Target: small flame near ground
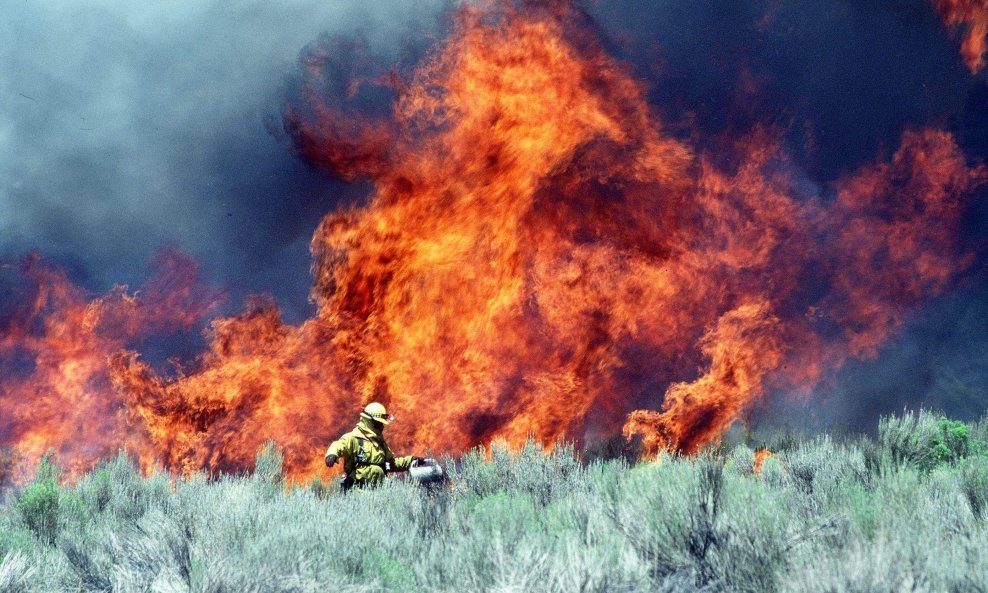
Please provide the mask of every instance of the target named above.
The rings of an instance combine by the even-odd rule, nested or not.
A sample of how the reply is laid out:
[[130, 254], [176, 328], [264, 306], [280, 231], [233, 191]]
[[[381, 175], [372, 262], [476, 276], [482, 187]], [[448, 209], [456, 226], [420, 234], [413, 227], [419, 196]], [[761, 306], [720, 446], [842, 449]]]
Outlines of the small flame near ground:
[[806, 189], [772, 129], [755, 129], [709, 155], [669, 135], [645, 99], [646, 86], [603, 49], [583, 15], [569, 3], [493, 3], [466, 6], [455, 12], [451, 33], [413, 71], [352, 84], [387, 85], [395, 94], [390, 117], [364, 116], [325, 100], [321, 62], [309, 55], [304, 101], [286, 110], [285, 124], [302, 156], [344, 178], [370, 181], [374, 191], [367, 206], [327, 214], [312, 238], [315, 316], [296, 326], [284, 324], [273, 301], [253, 298], [241, 314], [209, 322], [207, 351], [190, 365], [158, 372], [133, 348], [143, 337], [201, 324], [220, 297], [198, 281], [194, 262], [176, 252], [165, 253], [152, 280], [135, 294], [122, 287], [96, 299], [70, 284], [63, 273], [33, 255], [20, 262], [16, 293], [0, 316], [0, 438], [32, 460], [51, 447], [76, 472], [125, 446], [148, 468], [160, 464], [174, 471], [235, 471], [251, 467], [260, 444], [272, 438], [284, 449], [286, 470], [296, 480], [321, 473], [325, 444], [356, 421], [355, 406], [382, 400], [399, 419], [387, 429], [395, 452], [460, 451], [499, 438], [520, 446], [531, 434], [544, 443], [621, 436], [641, 440], [648, 454], [669, 449], [692, 453], [718, 438], [769, 390], [783, 389], [803, 397], [850, 358], [870, 358], [916, 308], [945, 289], [972, 260], [957, 239], [966, 200], [988, 177], [984, 166], [969, 166], [950, 133], [929, 129], [906, 130], [893, 156], [847, 175], [827, 194]]
[[756, 476], [761, 476], [762, 467], [765, 461], [770, 458], [775, 457], [775, 453], [766, 448], [765, 448], [754, 451], [754, 460], [753, 469]]

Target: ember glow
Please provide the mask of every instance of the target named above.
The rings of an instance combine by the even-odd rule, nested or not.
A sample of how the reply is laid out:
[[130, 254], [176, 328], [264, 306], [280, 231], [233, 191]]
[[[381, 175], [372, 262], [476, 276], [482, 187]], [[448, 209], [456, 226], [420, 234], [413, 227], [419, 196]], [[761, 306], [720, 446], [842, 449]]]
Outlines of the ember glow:
[[775, 457], [775, 454], [770, 450], [765, 448], [754, 451], [754, 459], [753, 470], [756, 476], [760, 476], [762, 467], [767, 459]]
[[988, 51], [988, 0], [931, 0], [947, 27], [963, 29], [963, 36], [961, 44], [961, 55], [972, 74], [976, 74], [985, 65], [985, 55]]
[[[716, 440], [770, 389], [805, 397], [850, 358], [871, 358], [911, 312], [947, 287], [970, 260], [956, 238], [966, 199], [988, 176], [984, 167], [969, 166], [950, 133], [927, 129], [905, 131], [893, 156], [846, 176], [833, 189], [818, 193], [800, 183], [774, 129], [755, 129], [717, 154], [707, 154], [670, 135], [645, 100], [646, 86], [599, 44], [582, 16], [566, 2], [543, 8], [497, 2], [458, 10], [451, 33], [412, 72], [391, 77], [395, 96], [391, 118], [361, 118], [308, 91], [304, 109], [288, 109], [285, 124], [302, 156], [346, 179], [369, 179], [374, 193], [365, 207], [327, 214], [312, 239], [315, 316], [297, 326], [284, 324], [274, 303], [258, 297], [238, 316], [211, 321], [208, 350], [193, 365], [159, 373], [130, 348], [139, 335], [190, 326], [203, 318], [216, 297], [198, 286], [191, 265], [165, 267], [165, 278], [134, 295], [122, 289], [94, 300], [66, 283], [63, 275], [32, 258], [22, 265], [21, 276], [32, 283], [1, 327], [3, 441], [34, 458], [50, 446], [81, 468], [121, 446], [138, 453], [145, 466], [232, 471], [250, 467], [261, 443], [273, 437], [285, 449], [287, 469], [298, 479], [323, 471], [321, 453], [329, 438], [350, 427], [361, 404], [382, 400], [399, 420], [388, 429], [395, 451], [458, 452], [498, 437], [517, 445], [532, 435], [544, 442], [640, 437], [649, 453], [668, 447], [690, 453]], [[307, 65], [315, 83], [321, 74], [317, 60]]]

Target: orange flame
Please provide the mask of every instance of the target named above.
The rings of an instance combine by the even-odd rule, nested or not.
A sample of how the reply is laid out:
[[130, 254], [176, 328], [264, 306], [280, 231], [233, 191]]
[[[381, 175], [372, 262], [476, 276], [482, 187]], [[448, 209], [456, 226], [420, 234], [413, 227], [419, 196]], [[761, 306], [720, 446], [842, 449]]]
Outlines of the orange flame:
[[548, 5], [494, 3], [460, 9], [447, 39], [397, 88], [392, 121], [351, 121], [355, 114], [323, 105], [309, 92], [312, 118], [290, 111], [286, 121], [303, 155], [347, 178], [369, 178], [375, 190], [367, 207], [327, 215], [312, 238], [315, 316], [298, 326], [285, 325], [274, 303], [255, 298], [243, 314], [211, 322], [209, 350], [191, 367], [163, 376], [129, 349], [134, 336], [199, 320], [211, 299], [193, 299], [195, 283], [170, 279], [174, 291], [134, 296], [120, 290], [89, 303], [56, 272], [30, 261], [23, 273], [38, 280], [36, 304], [2, 329], [0, 362], [23, 369], [2, 379], [0, 436], [32, 457], [52, 445], [82, 465], [122, 445], [176, 470], [250, 468], [256, 450], [269, 437], [279, 441], [289, 473], [300, 478], [320, 472], [325, 444], [355, 420], [355, 405], [382, 400], [399, 419], [388, 430], [393, 449], [459, 451], [498, 437], [518, 445], [531, 434], [545, 442], [606, 437], [618, 433], [642, 438], [649, 452], [668, 447], [691, 452], [718, 438], [768, 388], [807, 392], [850, 357], [872, 356], [912, 309], [943, 290], [969, 260], [955, 240], [965, 197], [988, 177], [984, 168], [969, 168], [950, 134], [926, 130], [907, 132], [891, 161], [863, 169], [840, 182], [835, 198], [814, 195], [798, 184], [771, 131], [756, 130], [724, 158], [699, 153], [667, 134], [645, 100], [645, 87], [621, 64], [606, 54], [567, 2]]
[[988, 0], [931, 0], [934, 6], [947, 26], [952, 28], [967, 27], [961, 45], [961, 55], [973, 75], [984, 66], [986, 53], [988, 53]]
[[135, 294], [120, 285], [98, 299], [87, 300], [85, 293], [72, 285], [63, 272], [43, 262], [36, 254], [24, 258], [19, 265], [20, 291], [11, 299], [14, 306], [0, 315], [0, 433], [5, 444], [12, 444], [24, 458], [35, 462], [47, 449], [54, 449], [72, 472], [89, 468], [96, 459], [114, 455], [119, 446], [141, 453], [148, 465], [153, 459], [153, 446], [144, 433], [131, 430], [129, 419], [131, 413], [112, 392], [106, 358], [136, 339], [151, 334], [163, 334], [197, 325], [220, 296], [205, 289], [197, 281], [197, 265], [188, 257], [168, 249], [154, 261], [154, 277]]
[[767, 459], [775, 457], [775, 453], [768, 449], [763, 448], [754, 452], [754, 462], [753, 469], [756, 476], [760, 476], [762, 467], [764, 463]]

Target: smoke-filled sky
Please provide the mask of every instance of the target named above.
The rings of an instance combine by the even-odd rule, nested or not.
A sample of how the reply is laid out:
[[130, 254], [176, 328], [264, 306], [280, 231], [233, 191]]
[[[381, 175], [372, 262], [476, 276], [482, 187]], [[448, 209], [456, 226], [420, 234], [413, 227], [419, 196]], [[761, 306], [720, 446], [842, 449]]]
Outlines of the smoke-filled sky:
[[[208, 282], [229, 291], [227, 311], [235, 311], [248, 293], [269, 293], [277, 299], [287, 321], [298, 322], [311, 314], [308, 244], [323, 214], [365, 198], [367, 187], [338, 180], [296, 157], [281, 128], [284, 106], [298, 99], [303, 49], [327, 37], [342, 36], [367, 44], [367, 61], [385, 67], [413, 63], [445, 25], [446, 2], [417, 0], [242, 2], [175, 1], [151, 6], [115, 0], [89, 2], [0, 0], [0, 258], [7, 262], [33, 250], [64, 267], [75, 282], [99, 293], [118, 283], [137, 285], [146, 277], [148, 260], [162, 247], [175, 246], [198, 259]], [[988, 158], [988, 80], [984, 70], [973, 75], [959, 53], [959, 42], [926, 0], [607, 1], [587, 3], [588, 17], [607, 48], [649, 84], [648, 98], [672, 133], [698, 147], [714, 147], [726, 137], [763, 125], [782, 129], [795, 178], [826, 196], [834, 182], [864, 164], [893, 154], [904, 129], [928, 125], [952, 131], [972, 162]], [[822, 385], [814, 408], [819, 422], [869, 428], [878, 414], [925, 402], [966, 418], [988, 409], [988, 228], [988, 206], [983, 195], [966, 215], [965, 242], [979, 251], [976, 262], [946, 294], [918, 313], [875, 359], [849, 363], [833, 384]], [[757, 414], [803, 416], [800, 406], [769, 402]]]
[[99, 292], [117, 283], [140, 284], [152, 253], [166, 244], [177, 246], [197, 257], [209, 278], [232, 292], [235, 306], [247, 292], [272, 292], [284, 306], [287, 318], [303, 317], [308, 289], [308, 241], [321, 215], [361, 194], [301, 164], [267, 128], [279, 115], [301, 49], [327, 32], [361, 36], [384, 54], [397, 54], [408, 31], [435, 14], [439, 2], [350, 1], [230, 2], [181, 0], [153, 5], [118, 0], [31, 2], [3, 0], [0, 33], [0, 251], [9, 258], [34, 249], [66, 266], [75, 280]]

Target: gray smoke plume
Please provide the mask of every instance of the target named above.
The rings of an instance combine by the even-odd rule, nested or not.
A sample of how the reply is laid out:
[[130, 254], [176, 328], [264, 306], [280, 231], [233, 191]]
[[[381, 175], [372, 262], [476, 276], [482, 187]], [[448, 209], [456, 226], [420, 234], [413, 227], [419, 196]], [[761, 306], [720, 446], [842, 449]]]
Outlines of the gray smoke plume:
[[200, 260], [206, 277], [231, 289], [231, 307], [239, 307], [240, 296], [253, 291], [275, 294], [290, 320], [304, 318], [309, 282], [308, 240], [323, 213], [360, 197], [361, 189], [333, 181], [299, 161], [266, 127], [278, 115], [301, 49], [325, 32], [360, 36], [384, 57], [402, 52], [401, 40], [418, 28], [430, 27], [443, 2], [297, 0], [277, 3], [183, 0], [165, 3], [135, 3], [122, 0], [28, 2], [0, 1], [0, 225], [0, 256], [8, 260], [34, 249], [67, 268], [75, 281], [99, 292], [117, 283], [140, 284], [153, 251], [173, 244]]

